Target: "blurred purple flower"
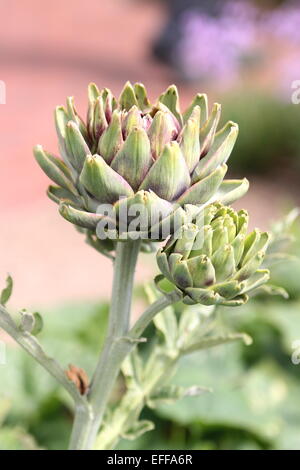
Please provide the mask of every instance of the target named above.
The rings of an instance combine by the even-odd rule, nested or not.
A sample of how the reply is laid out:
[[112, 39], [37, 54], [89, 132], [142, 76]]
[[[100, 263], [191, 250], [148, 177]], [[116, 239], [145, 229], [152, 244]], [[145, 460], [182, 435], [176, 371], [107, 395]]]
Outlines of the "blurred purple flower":
[[182, 36], [178, 44], [176, 54], [181, 69], [184, 76], [189, 79], [206, 78], [215, 78], [222, 81], [223, 85], [233, 80], [236, 76], [241, 58], [249, 53], [254, 46], [255, 34], [255, 23], [253, 19], [255, 15], [255, 9], [251, 7], [248, 3], [243, 2], [240, 4], [230, 2], [224, 4], [221, 15], [217, 17], [213, 17], [206, 14], [193, 10], [188, 11], [183, 15], [181, 25]]
[[[241, 61], [245, 58], [255, 57], [258, 51], [258, 44], [257, 40], [260, 35], [271, 35], [281, 39], [285, 39], [296, 45], [300, 45], [300, 7], [294, 2], [290, 2], [285, 6], [279, 7], [273, 11], [266, 13], [246, 1], [236, 1], [230, 0], [224, 2], [219, 16], [212, 16], [197, 10], [188, 10], [182, 15], [180, 28], [181, 33], [176, 50], [174, 60], [178, 66], [184, 78], [191, 80], [200, 79], [213, 79], [225, 86], [237, 78], [240, 69]], [[289, 70], [293, 66], [296, 70], [297, 64], [289, 65]]]
[[291, 2], [286, 5], [279, 8], [268, 14], [265, 19], [265, 27], [266, 31], [281, 38], [290, 41], [296, 45], [300, 45], [300, 6], [293, 2]]

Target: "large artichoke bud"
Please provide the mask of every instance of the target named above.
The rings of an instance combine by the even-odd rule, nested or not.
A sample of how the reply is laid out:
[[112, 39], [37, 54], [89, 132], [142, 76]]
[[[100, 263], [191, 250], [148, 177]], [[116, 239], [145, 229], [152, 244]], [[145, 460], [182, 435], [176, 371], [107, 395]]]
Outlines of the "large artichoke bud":
[[260, 232], [257, 228], [247, 235], [248, 215], [244, 210], [237, 212], [216, 202], [206, 207], [201, 216], [196, 222], [185, 225], [167, 242], [166, 246], [158, 251], [157, 258], [158, 265], [163, 275], [157, 278], [158, 287], [165, 278], [176, 286], [175, 290], [181, 291], [185, 304], [191, 304], [200, 303], [206, 305], [212, 305], [217, 304], [229, 306], [238, 306], [244, 304], [248, 299], [247, 293], [257, 288], [269, 280], [269, 270], [260, 268], [264, 258], [270, 237], [267, 232]]
[[[223, 180], [227, 169], [226, 162], [237, 138], [238, 126], [230, 121], [217, 133], [221, 109], [219, 104], [214, 105], [209, 116], [206, 95], [197, 95], [184, 113], [180, 113], [178, 93], [175, 86], [171, 86], [162, 94], [154, 105], [150, 104], [144, 85], [138, 83], [133, 86], [127, 82], [118, 100], [106, 89], [100, 90], [92, 83], [88, 89], [89, 104], [86, 124], [79, 116], [74, 106], [73, 98], [68, 98], [66, 107], [60, 106], [56, 108], [55, 117], [60, 151], [63, 161], [37, 146], [34, 151], [36, 159], [44, 171], [58, 186], [50, 186], [48, 193], [51, 199], [60, 204], [60, 213], [64, 218], [78, 226], [94, 231], [100, 222], [105, 222], [105, 235], [116, 239], [129, 232], [143, 232], [143, 238], [162, 239], [161, 228], [168, 223], [173, 231], [175, 214], [179, 225], [187, 221], [182, 207], [186, 204], [205, 204], [213, 200], [219, 200], [227, 204], [241, 197], [248, 189], [248, 180]], [[134, 222], [135, 207], [143, 209], [143, 227]]]

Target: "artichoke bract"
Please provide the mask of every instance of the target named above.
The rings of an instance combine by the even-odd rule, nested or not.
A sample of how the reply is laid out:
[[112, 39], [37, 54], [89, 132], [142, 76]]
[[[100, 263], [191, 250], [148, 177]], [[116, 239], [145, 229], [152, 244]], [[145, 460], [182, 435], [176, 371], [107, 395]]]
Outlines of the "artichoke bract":
[[[38, 163], [57, 186], [50, 186], [48, 196], [60, 205], [60, 212], [63, 217], [77, 226], [94, 231], [100, 223], [106, 236], [118, 239], [121, 235], [142, 232], [143, 238], [164, 239], [161, 232], [162, 226], [169, 224], [171, 233], [175, 230], [174, 220], [177, 216], [179, 226], [187, 222], [183, 208], [186, 204], [203, 205], [216, 200], [228, 205], [246, 193], [248, 186], [248, 180], [223, 180], [227, 170], [226, 164], [237, 138], [238, 125], [229, 121], [221, 130], [217, 131], [222, 107], [216, 103], [209, 114], [206, 94], [198, 94], [183, 114], [180, 110], [177, 88], [172, 84], [153, 105], [149, 101], [145, 87], [139, 83], [132, 85], [128, 81], [117, 101], [109, 89], [99, 90], [95, 84], [90, 84], [88, 90], [89, 103], [86, 123], [81, 119], [77, 112], [72, 98], [68, 98], [66, 107], [60, 106], [56, 108], [55, 119], [61, 159], [43, 150], [40, 145], [35, 147], [34, 153]], [[133, 215], [142, 211], [142, 228]]]
[[167, 279], [177, 290], [181, 292], [184, 303], [193, 304], [237, 306], [244, 304], [248, 299], [247, 294], [268, 281], [270, 273], [268, 269], [260, 269], [267, 249], [270, 237], [269, 233], [260, 231], [256, 229], [247, 235], [248, 215], [244, 210], [237, 212], [230, 207], [226, 207], [219, 203], [215, 203], [206, 207], [195, 222], [184, 225], [170, 239], [165, 246], [158, 251], [157, 262], [162, 274], [156, 279], [158, 286]]

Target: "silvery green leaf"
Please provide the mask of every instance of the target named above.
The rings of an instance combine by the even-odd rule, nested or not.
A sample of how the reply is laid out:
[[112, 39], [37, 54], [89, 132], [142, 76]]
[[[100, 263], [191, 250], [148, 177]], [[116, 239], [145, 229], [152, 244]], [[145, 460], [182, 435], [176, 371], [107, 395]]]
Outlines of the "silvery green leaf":
[[148, 408], [155, 408], [163, 404], [169, 404], [173, 403], [182, 398], [189, 396], [189, 397], [198, 396], [204, 393], [211, 391], [212, 390], [204, 387], [197, 386], [193, 386], [186, 388], [177, 385], [171, 384], [162, 387], [154, 391], [154, 393], [148, 398], [147, 402]]
[[198, 304], [196, 305], [192, 305], [188, 307], [182, 312], [180, 316], [178, 332], [177, 347], [179, 350], [187, 348], [190, 345], [196, 343], [201, 339], [213, 329], [215, 325], [215, 319], [216, 305], [208, 306]]
[[168, 404], [176, 401], [183, 397], [185, 393], [185, 389], [179, 385], [169, 384], [171, 385], [166, 385], [154, 390], [153, 392], [147, 400], [148, 407], [153, 408], [162, 404], [166, 403]]
[[248, 334], [242, 333], [232, 333], [225, 335], [215, 336], [204, 338], [198, 342], [189, 346], [186, 349], [182, 350], [182, 354], [189, 354], [196, 351], [207, 349], [220, 345], [229, 343], [237, 341], [243, 341], [247, 345], [252, 345], [252, 338]]

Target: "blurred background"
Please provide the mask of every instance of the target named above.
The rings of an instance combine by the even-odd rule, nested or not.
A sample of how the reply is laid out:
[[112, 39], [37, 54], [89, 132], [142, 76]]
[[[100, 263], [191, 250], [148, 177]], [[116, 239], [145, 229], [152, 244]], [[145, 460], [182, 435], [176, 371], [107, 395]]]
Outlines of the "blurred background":
[[[79, 0], [41, 2], [37, 0], [0, 0], [2, 22], [0, 32], [0, 80], [6, 83], [6, 104], [0, 104], [0, 197], [1, 205], [0, 256], [2, 277], [10, 271], [16, 284], [11, 304], [15, 309], [25, 306], [45, 312], [49, 348], [89, 369], [94, 357], [93, 347], [101, 347], [93, 326], [105, 321], [112, 277], [111, 262], [94, 254], [74, 228], [59, 216], [55, 204], [48, 200], [45, 193], [48, 181], [32, 157], [32, 146], [38, 143], [57, 153], [53, 114], [54, 106], [64, 103], [66, 96], [73, 95], [81, 115], [86, 113], [86, 90], [89, 82], [94, 81], [101, 87], [107, 86], [117, 95], [127, 80], [144, 82], [153, 101], [171, 82], [179, 87], [182, 109], [189, 103], [196, 92], [207, 92], [211, 105], [216, 101], [223, 103], [223, 121], [230, 119], [240, 123], [240, 137], [230, 160], [231, 177], [247, 176], [251, 183], [250, 192], [235, 206], [250, 209], [253, 226], [267, 228], [272, 221], [300, 202], [299, 174], [300, 168], [300, 105], [295, 102], [296, 91], [293, 87], [300, 78], [300, 6], [298, 1], [139, 0], [90, 0], [85, 3]], [[203, 358], [193, 357], [177, 380], [188, 381], [197, 373], [205, 386], [211, 386], [217, 390], [209, 399], [184, 399], [174, 407], [162, 408], [153, 416], [158, 428], [136, 445], [142, 448], [300, 448], [300, 368], [291, 363], [292, 342], [300, 338], [300, 265], [295, 261], [276, 270], [275, 277], [290, 293], [290, 301], [260, 299], [241, 311], [228, 314], [232, 326], [252, 333], [257, 342], [245, 351], [243, 347], [231, 347], [221, 357], [209, 356], [209, 368]], [[18, 351], [11, 347], [9, 360], [12, 367], [0, 366], [0, 383], [7, 389], [0, 405], [0, 416], [6, 424], [0, 434], [0, 448], [29, 448], [36, 445], [62, 449], [71, 421], [68, 405], [53, 384]], [[140, 283], [152, 279], [156, 263], [145, 255], [138, 267], [137, 278]], [[80, 344], [76, 350], [70, 346], [75, 337]], [[294, 253], [300, 253], [300, 242], [294, 244]]]

